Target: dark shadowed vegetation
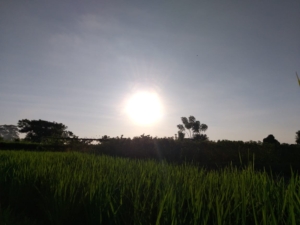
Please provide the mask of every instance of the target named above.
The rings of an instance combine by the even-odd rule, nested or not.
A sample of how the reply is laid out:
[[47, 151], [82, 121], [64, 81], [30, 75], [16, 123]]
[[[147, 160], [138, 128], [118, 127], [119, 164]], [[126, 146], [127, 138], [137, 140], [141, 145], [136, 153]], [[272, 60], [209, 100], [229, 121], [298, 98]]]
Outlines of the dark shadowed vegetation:
[[19, 132], [22, 133], [26, 134], [24, 140], [27, 141], [38, 143], [51, 143], [55, 142], [55, 143], [59, 142], [60, 138], [76, 138], [76, 137], [71, 131], [67, 131], [67, 126], [61, 123], [52, 122], [41, 120], [34, 120], [22, 119], [24, 120], [19, 120], [18, 123]]
[[205, 134], [201, 134], [201, 132], [205, 132], [208, 128], [209, 127], [205, 124], [201, 124], [199, 120], [198, 122], [194, 116], [190, 116], [189, 118], [183, 117], [181, 117], [182, 123], [184, 124], [181, 124], [177, 125], [178, 130], [179, 128], [178, 135], [179, 140], [183, 140], [187, 133], [189, 137], [190, 138], [200, 140], [204, 140], [202, 141], [208, 140], [208, 138]]
[[0, 201], [1, 205], [0, 222], [4, 224], [43, 224], [47, 225], [70, 224], [96, 224], [159, 224], [163, 225], [176, 224], [243, 224], [247, 225], [260, 224], [300, 224], [300, 202], [299, 198], [300, 184], [300, 177], [295, 173], [287, 180], [282, 177], [271, 175], [264, 172], [256, 172], [251, 165], [240, 170], [232, 166], [219, 170], [210, 171], [188, 164], [175, 165], [151, 160], [136, 160], [104, 156], [96, 157], [92, 155], [79, 153], [65, 153], [10, 151], [0, 151]]
[[6, 140], [8, 141], [19, 140], [19, 132], [17, 126], [13, 125], [0, 125], [0, 140]]
[[[182, 117], [183, 124], [179, 126], [178, 138], [161, 138], [144, 135], [132, 138], [117, 137], [113, 138], [106, 135], [99, 139], [85, 139], [79, 138], [69, 131], [65, 125], [41, 120], [19, 120], [19, 131], [26, 134], [25, 139], [12, 138], [16, 132], [15, 127], [5, 127], [0, 134], [0, 197], [0, 224], [49, 224], [53, 225], [68, 224], [206, 224], [300, 224], [300, 181], [299, 174], [300, 148], [299, 139], [300, 131], [296, 132], [296, 145], [282, 144], [270, 134], [260, 142], [230, 141], [226, 140], [212, 141], [204, 134], [208, 127], [191, 116], [188, 118]], [[187, 133], [188, 138], [184, 138]]]
[[147, 135], [142, 135], [133, 139], [127, 138], [108, 138], [97, 144], [92, 145], [76, 139], [72, 139], [66, 144], [48, 144], [21, 142], [0, 142], [0, 149], [10, 150], [45, 151], [64, 152], [73, 151], [118, 157], [122, 157], [136, 159], [151, 159], [159, 161], [164, 161], [172, 163], [191, 163], [210, 168], [221, 168], [230, 164], [237, 166], [251, 161], [255, 161], [255, 169], [261, 169], [265, 168], [268, 170], [272, 169], [277, 172], [282, 171], [289, 174], [291, 166], [297, 172], [300, 168], [299, 164], [300, 158], [300, 145], [276, 144], [253, 142], [232, 141], [224, 140], [215, 142], [211, 141], [201, 141], [188, 139], [180, 141], [169, 138], [158, 138]]

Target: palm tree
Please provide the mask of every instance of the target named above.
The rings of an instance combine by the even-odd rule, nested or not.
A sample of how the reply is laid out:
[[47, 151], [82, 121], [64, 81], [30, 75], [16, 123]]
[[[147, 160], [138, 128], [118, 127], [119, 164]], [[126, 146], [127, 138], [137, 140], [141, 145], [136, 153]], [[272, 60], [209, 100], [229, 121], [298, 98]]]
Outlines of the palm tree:
[[[181, 117], [182, 123], [183, 121], [184, 126], [180, 124], [176, 126], [178, 127], [180, 131], [177, 133], [185, 134], [185, 130], [186, 128], [189, 132], [189, 136], [190, 138], [193, 137], [193, 139], [196, 135], [200, 135], [202, 130], [204, 133], [208, 128], [209, 127], [205, 124], [201, 124], [200, 121], [197, 121], [194, 116], [190, 116], [188, 119], [185, 117]], [[192, 131], [194, 133], [191, 133], [191, 129]]]
[[189, 131], [189, 135], [191, 138], [191, 128], [193, 127], [194, 119], [195, 119], [192, 115], [191, 117], [190, 115], [189, 120], [185, 117], [181, 117], [182, 123], [183, 121], [184, 127]]

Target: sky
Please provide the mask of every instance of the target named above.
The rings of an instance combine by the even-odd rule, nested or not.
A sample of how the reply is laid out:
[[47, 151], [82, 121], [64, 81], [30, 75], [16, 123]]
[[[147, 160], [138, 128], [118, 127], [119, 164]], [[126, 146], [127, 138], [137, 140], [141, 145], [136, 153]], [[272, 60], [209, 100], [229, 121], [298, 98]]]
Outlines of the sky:
[[[64, 124], [76, 135], [82, 138], [99, 138], [105, 135], [115, 137], [123, 135], [131, 138], [142, 134], [160, 137], [171, 137], [176, 134], [182, 117], [194, 116], [198, 120], [208, 126], [206, 133], [210, 140], [261, 141], [271, 133], [281, 143], [295, 143], [295, 134], [300, 128], [300, 88], [297, 82], [296, 71], [300, 74], [300, 0], [264, 0], [227, 1], [205, 0], [167, 0], [163, 1], [129, 0], [118, 1], [90, 0], [83, 1], [73, 0], [0, 0], [0, 125], [7, 124], [17, 125], [18, 120], [24, 119], [35, 120], [40, 119]], [[152, 124], [137, 124], [126, 112], [127, 103], [135, 94], [141, 92], [155, 93], [160, 102], [162, 115]]]

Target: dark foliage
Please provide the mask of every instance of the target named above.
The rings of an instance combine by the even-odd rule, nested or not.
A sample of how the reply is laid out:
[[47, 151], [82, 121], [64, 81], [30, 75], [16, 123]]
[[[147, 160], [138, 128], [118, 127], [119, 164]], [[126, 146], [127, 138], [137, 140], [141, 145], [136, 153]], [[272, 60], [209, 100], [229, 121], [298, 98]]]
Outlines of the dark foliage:
[[62, 140], [58, 138], [73, 138], [77, 137], [70, 131], [67, 131], [67, 126], [61, 123], [52, 122], [41, 120], [32, 120], [24, 119], [18, 121], [18, 126], [20, 134], [21, 133], [26, 133], [25, 141], [26, 140], [27, 141], [39, 143], [60, 143], [63, 141]]
[[96, 154], [103, 154], [107, 155], [143, 159], [149, 159], [164, 160], [177, 163], [190, 162], [198, 163], [202, 165], [220, 165], [232, 163], [236, 165], [247, 164], [250, 162], [255, 161], [256, 165], [290, 164], [297, 163], [300, 159], [300, 146], [287, 144], [283, 145], [255, 142], [230, 141], [224, 140], [216, 142], [208, 141], [199, 141], [191, 139], [177, 140], [170, 138], [154, 138], [150, 136], [143, 136], [142, 136], [131, 139], [127, 138], [117, 139], [113, 138], [108, 141], [101, 144], [92, 146], [88, 152], [92, 152]]
[[4, 140], [12, 141], [18, 139], [19, 139], [19, 135], [17, 126], [13, 125], [0, 125], [0, 138]]
[[133, 139], [120, 137], [114, 138], [103, 136], [100, 143], [95, 145], [91, 144], [87, 141], [78, 139], [68, 139], [68, 143], [38, 143], [19, 141], [10, 142], [4, 141], [0, 141], [0, 150], [15, 150], [38, 151], [77, 151], [96, 154], [130, 158], [135, 159], [154, 159], [160, 161], [165, 161], [175, 163], [180, 163], [191, 162], [209, 168], [218, 168], [232, 164], [236, 166], [246, 165], [250, 163], [254, 162], [256, 168], [267, 169], [271, 168], [275, 171], [285, 171], [290, 172], [291, 167], [294, 169], [299, 167], [298, 163], [300, 160], [300, 145], [281, 144], [273, 137], [269, 135], [263, 142], [255, 142], [251, 141], [247, 142], [222, 140], [217, 142], [209, 141], [206, 135], [202, 134], [192, 139], [186, 139], [179, 137], [178, 139], [168, 138], [159, 138], [144, 134], [138, 137], [134, 137]]
[[281, 143], [279, 141], [275, 139], [275, 137], [271, 134], [269, 135], [267, 136], [269, 137], [264, 138], [263, 141], [264, 144], [268, 143], [269, 144], [275, 144], [279, 145]]
[[185, 135], [186, 134], [180, 131], [178, 131], [178, 140], [184, 140]]
[[[186, 129], [190, 132], [188, 132], [190, 138], [195, 138], [197, 135], [199, 140], [199, 135], [201, 138], [201, 131], [205, 132], [208, 128], [209, 127], [205, 124], [201, 124], [200, 121], [196, 121], [196, 118], [193, 116], [188, 117], [190, 118], [182, 117], [181, 118], [183, 125], [181, 124], [177, 125], [177, 127], [179, 130], [178, 132], [179, 140], [181, 140], [184, 138]], [[206, 140], [208, 139], [203, 138]], [[192, 129], [192, 133], [191, 131]]]
[[148, 135], [142, 135], [133, 139], [127, 138], [111, 138], [107, 137], [107, 140], [96, 145], [92, 145], [84, 142], [74, 141], [66, 145], [33, 143], [21, 141], [17, 142], [0, 142], [0, 150], [17, 150], [40, 151], [77, 151], [89, 153], [100, 154], [137, 159], [149, 159], [162, 160], [170, 162], [179, 163], [189, 162], [198, 163], [202, 165], [220, 165], [232, 163], [236, 165], [246, 164], [255, 160], [255, 165], [266, 165], [297, 164], [300, 160], [300, 145], [277, 144], [254, 142], [231, 141], [225, 140], [215, 142], [211, 141], [196, 140], [192, 139], [175, 140], [172, 138], [162, 138], [152, 137]]
[[0, 150], [16, 150], [35, 151], [67, 151], [69, 147], [70, 146], [64, 145], [45, 144], [44, 144], [28, 142], [22, 142], [24, 141], [19, 142], [15, 141], [17, 142], [0, 141]]
[[194, 136], [194, 140], [204, 141], [208, 141], [209, 139], [206, 134], [197, 134]]
[[296, 135], [295, 140], [296, 138], [295, 142], [299, 145], [300, 145], [300, 130], [296, 132]]

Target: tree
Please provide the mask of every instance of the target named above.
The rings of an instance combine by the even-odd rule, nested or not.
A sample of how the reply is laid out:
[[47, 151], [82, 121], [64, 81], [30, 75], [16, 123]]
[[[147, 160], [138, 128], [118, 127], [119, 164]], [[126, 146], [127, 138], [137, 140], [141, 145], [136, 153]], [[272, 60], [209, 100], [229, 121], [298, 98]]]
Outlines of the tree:
[[[185, 131], [186, 129], [190, 132], [188, 133], [190, 138], [195, 138], [199, 139], [199, 137], [203, 138], [204, 136], [208, 139], [206, 135], [202, 135], [201, 132], [201, 131], [205, 132], [208, 128], [209, 127], [205, 124], [201, 124], [200, 121], [196, 121], [195, 117], [194, 116], [190, 116], [188, 119], [185, 117], [181, 117], [181, 118], [183, 125], [181, 124], [177, 125], [179, 132], [178, 130], [179, 139], [183, 139], [185, 135]], [[192, 129], [192, 133], [191, 131]]]
[[296, 138], [295, 142], [298, 144], [300, 144], [300, 130], [296, 132]]
[[24, 119], [18, 121], [18, 126], [20, 134], [21, 133], [26, 133], [25, 141], [26, 140], [38, 143], [51, 143], [55, 142], [57, 143], [61, 143], [65, 142], [60, 138], [76, 138], [76, 137], [71, 131], [67, 131], [67, 126], [61, 123], [52, 122], [41, 120], [32, 120]]
[[185, 117], [181, 117], [182, 123], [184, 124], [184, 128], [188, 130], [189, 131], [188, 135], [189, 133], [189, 137], [191, 137], [191, 129], [193, 125], [194, 121], [194, 118], [195, 117], [191, 116], [190, 115], [189, 120]]
[[178, 134], [178, 138], [179, 140], [183, 140], [185, 136], [185, 129], [183, 125], [177, 125], [178, 129], [179, 129]]
[[16, 139], [19, 139], [19, 135], [17, 126], [13, 125], [0, 125], [0, 138], [1, 136], [3, 140], [5, 140], [12, 141]]
[[279, 144], [281, 143], [277, 140], [275, 138], [271, 133], [270, 135], [267, 136], [269, 137], [264, 138], [263, 141], [264, 145], [265, 143], [274, 144]]
[[194, 137], [195, 140], [205, 141], [209, 140], [209, 139], [206, 134], [196, 134]]

